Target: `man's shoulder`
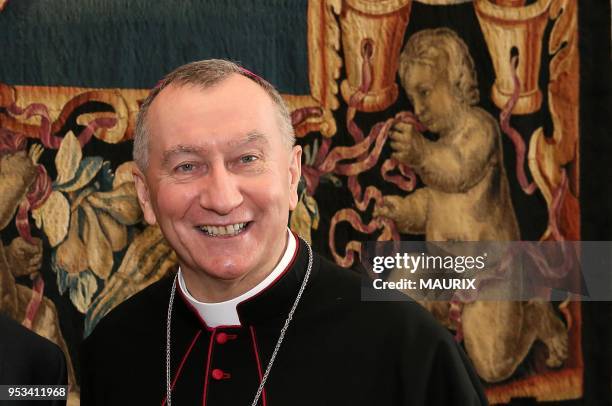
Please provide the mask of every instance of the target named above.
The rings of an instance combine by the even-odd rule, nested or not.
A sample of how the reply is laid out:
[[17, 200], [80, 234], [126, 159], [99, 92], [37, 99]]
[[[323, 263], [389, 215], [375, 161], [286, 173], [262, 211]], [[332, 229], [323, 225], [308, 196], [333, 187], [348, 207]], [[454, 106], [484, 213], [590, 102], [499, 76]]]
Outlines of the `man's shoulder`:
[[139, 331], [143, 333], [149, 328], [159, 323], [159, 314], [165, 314], [164, 310], [167, 305], [173, 279], [169, 274], [160, 280], [153, 283], [124, 301], [114, 308], [100, 320], [88, 338], [88, 341], [99, 339], [114, 335], [120, 331], [124, 333], [132, 331]]
[[8, 348], [10, 352], [14, 351], [27, 350], [32, 359], [38, 359], [42, 358], [55, 357], [62, 354], [61, 349], [56, 344], [26, 328], [14, 320], [0, 314], [0, 331], [2, 331], [0, 342], [4, 347]]
[[0, 372], [10, 375], [2, 375], [4, 379], [31, 379], [31, 381], [18, 383], [40, 384], [61, 382], [66, 366], [63, 352], [56, 344], [21, 325], [17, 322], [3, 315], [0, 315], [0, 350], [0, 357], [3, 361], [4, 370]]
[[341, 267], [325, 258], [319, 256], [320, 266], [320, 275], [317, 282], [317, 296], [321, 295], [327, 299], [329, 303], [344, 303], [345, 311], [351, 313], [351, 317], [357, 319], [364, 326], [370, 325], [375, 326], [379, 329], [389, 328], [396, 332], [403, 331], [407, 338], [437, 337], [446, 340], [452, 337], [446, 328], [432, 316], [432, 314], [421, 305], [399, 291], [390, 293], [378, 300], [366, 300], [361, 298], [362, 275], [356, 270]]
[[328, 284], [335, 283], [336, 288], [343, 289], [349, 289], [353, 290], [355, 287], [359, 287], [361, 278], [360, 273], [352, 268], [344, 268], [340, 266], [319, 254], [315, 254], [315, 264], [318, 264], [320, 276], [319, 277], [322, 283]]

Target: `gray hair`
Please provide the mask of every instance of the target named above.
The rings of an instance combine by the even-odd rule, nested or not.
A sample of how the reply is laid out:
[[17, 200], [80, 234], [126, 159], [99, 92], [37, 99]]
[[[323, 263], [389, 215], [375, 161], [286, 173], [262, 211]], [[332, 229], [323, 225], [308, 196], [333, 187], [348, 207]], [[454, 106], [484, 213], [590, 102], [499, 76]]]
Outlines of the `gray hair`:
[[150, 134], [147, 124], [147, 117], [150, 106], [163, 89], [170, 85], [184, 86], [193, 85], [204, 89], [209, 88], [223, 81], [233, 74], [241, 75], [257, 83], [268, 95], [277, 107], [280, 130], [289, 149], [295, 144], [295, 135], [289, 111], [279, 92], [269, 82], [250, 72], [234, 62], [218, 59], [211, 59], [188, 63], [179, 67], [164, 77], [150, 93], [141, 105], [138, 113], [134, 132], [133, 159], [138, 167], [144, 171], [148, 165], [148, 145]]

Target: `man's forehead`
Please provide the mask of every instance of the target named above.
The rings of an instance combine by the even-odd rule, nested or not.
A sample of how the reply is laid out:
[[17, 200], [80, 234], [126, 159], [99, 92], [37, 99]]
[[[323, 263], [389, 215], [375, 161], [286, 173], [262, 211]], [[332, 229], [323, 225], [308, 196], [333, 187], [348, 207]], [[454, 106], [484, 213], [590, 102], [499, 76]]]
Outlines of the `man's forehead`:
[[[182, 122], [189, 126], [191, 121], [201, 122], [204, 117], [209, 117], [211, 126], [226, 124], [231, 125], [241, 120], [246, 120], [262, 124], [276, 117], [278, 113], [275, 105], [266, 91], [250, 79], [237, 74], [232, 75], [211, 87], [203, 87], [196, 84], [171, 84], [162, 90], [151, 104], [148, 121], [155, 126], [166, 125], [181, 126]], [[223, 120], [227, 115], [231, 116], [231, 120]]]
[[218, 137], [220, 136], [209, 137], [204, 133], [199, 137], [195, 143], [186, 143], [178, 141], [169, 143], [165, 147], [165, 149], [179, 152], [191, 150], [207, 151], [208, 150], [218, 146], [225, 146], [235, 148], [245, 145], [265, 145], [269, 144], [269, 135], [258, 130], [253, 130], [242, 134], [238, 134]]
[[182, 96], [193, 95], [204, 96], [210, 94], [234, 95], [246, 101], [251, 100], [244, 95], [267, 97], [267, 95], [264, 89], [252, 80], [238, 73], [230, 73], [225, 77], [212, 81], [208, 81], [204, 79], [200, 81], [193, 79], [189, 81], [178, 81], [170, 84], [160, 91], [153, 103], [154, 105], [157, 101], [168, 102], [172, 102], [172, 100]]
[[257, 130], [250, 130], [245, 136], [232, 139], [228, 140], [228, 145], [236, 147], [246, 144], [269, 144], [269, 138], [268, 140], [269, 135], [264, 133]]
[[257, 130], [252, 130], [243, 135], [238, 135], [234, 137], [222, 137], [208, 138], [204, 135], [196, 141], [198, 143], [192, 143], [174, 142], [162, 147], [163, 160], [166, 161], [177, 155], [186, 154], [197, 154], [202, 155], [207, 154], [216, 149], [225, 149], [229, 151], [235, 150], [245, 146], [250, 146], [265, 147], [269, 145], [269, 135]]
[[202, 88], [195, 85], [178, 85], [172, 84], [162, 90], [152, 105], [148, 119], [150, 138], [150, 147], [163, 154], [170, 155], [189, 152], [203, 153], [216, 148], [234, 148], [244, 144], [257, 144], [264, 146], [277, 142], [271, 137], [278, 137], [278, 141], [282, 143], [282, 138], [278, 115], [278, 110], [266, 92], [252, 80], [238, 74], [233, 74], [216, 85], [209, 88]]

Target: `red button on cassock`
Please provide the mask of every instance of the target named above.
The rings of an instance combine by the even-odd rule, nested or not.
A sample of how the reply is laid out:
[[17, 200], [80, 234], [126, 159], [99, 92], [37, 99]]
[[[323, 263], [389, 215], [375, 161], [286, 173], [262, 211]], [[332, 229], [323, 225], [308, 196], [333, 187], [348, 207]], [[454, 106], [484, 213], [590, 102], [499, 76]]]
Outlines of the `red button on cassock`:
[[224, 373], [224, 371], [220, 369], [213, 369], [212, 371], [212, 375], [213, 379], [218, 380], [224, 379], [228, 374]]
[[224, 332], [219, 332], [219, 333], [215, 335], [215, 339], [216, 343], [220, 344], [224, 344], [228, 342], [230, 340], [236, 339], [238, 335], [234, 334], [228, 334]]
[[216, 335], [216, 342], [219, 344], [225, 344], [228, 340], [228, 336], [226, 333], [222, 332], [221, 332]]

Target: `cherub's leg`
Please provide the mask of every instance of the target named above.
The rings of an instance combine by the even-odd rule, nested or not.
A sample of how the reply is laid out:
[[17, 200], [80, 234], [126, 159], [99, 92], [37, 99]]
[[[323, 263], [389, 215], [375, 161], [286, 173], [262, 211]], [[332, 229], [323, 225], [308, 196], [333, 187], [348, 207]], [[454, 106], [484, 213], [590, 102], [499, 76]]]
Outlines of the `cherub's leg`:
[[509, 378], [526, 356], [536, 337], [537, 326], [534, 312], [530, 312], [526, 303], [511, 301], [478, 301], [464, 305], [462, 316], [462, 322], [466, 349], [480, 377], [489, 382], [497, 382]]
[[550, 302], [529, 302], [530, 311], [534, 312], [535, 317], [539, 320], [538, 327], [537, 337], [547, 346], [549, 354], [545, 364], [550, 367], [559, 367], [567, 359], [568, 353], [568, 333], [564, 324], [554, 311]]
[[404, 197], [395, 195], [383, 197], [383, 206], [375, 208], [374, 212], [374, 216], [381, 216], [386, 217], [394, 221], [400, 233], [411, 234], [424, 234], [426, 229], [428, 204], [430, 196], [429, 189], [425, 187], [417, 190], [410, 194]]

